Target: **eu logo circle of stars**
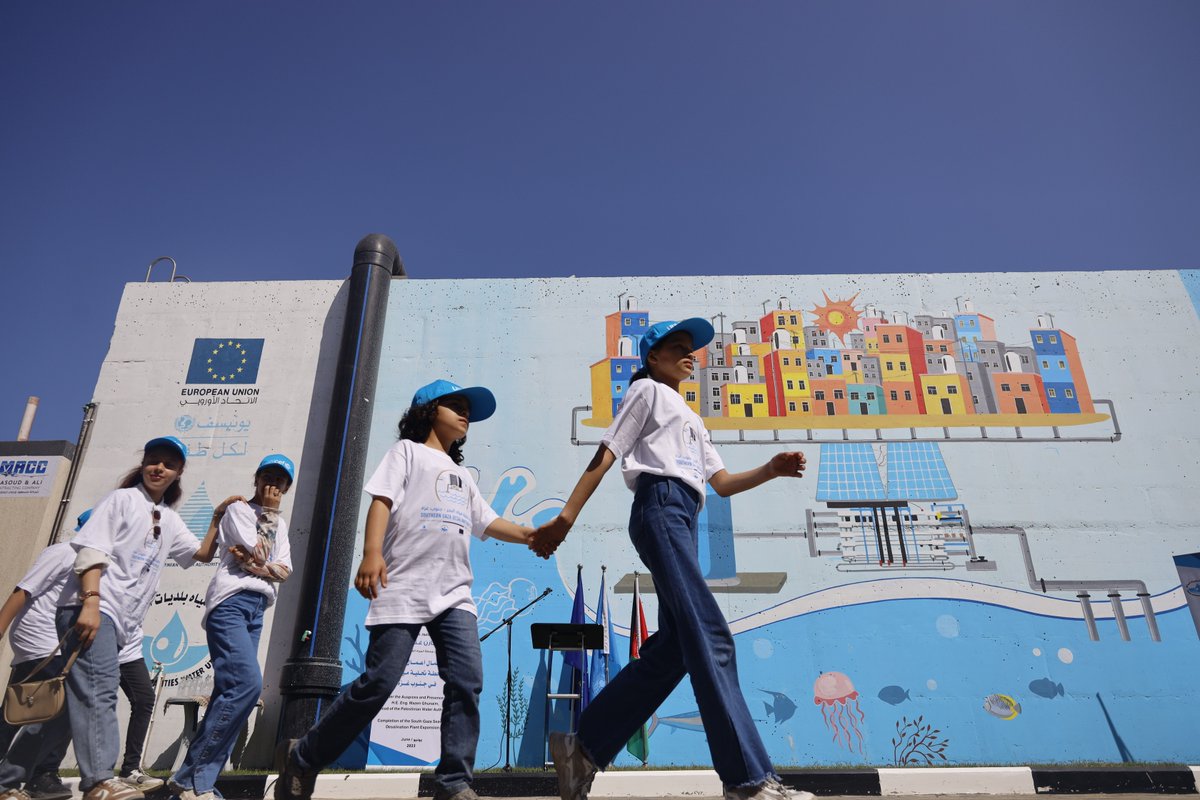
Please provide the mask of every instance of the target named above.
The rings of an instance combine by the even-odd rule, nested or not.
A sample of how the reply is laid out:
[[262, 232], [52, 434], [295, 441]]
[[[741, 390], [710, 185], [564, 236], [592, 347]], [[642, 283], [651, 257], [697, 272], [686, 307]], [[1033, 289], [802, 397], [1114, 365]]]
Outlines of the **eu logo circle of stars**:
[[[242, 344], [230, 340], [219, 344], [212, 350], [210, 356], [207, 360], [207, 373], [213, 382], [224, 382], [236, 379], [237, 375], [243, 372], [247, 361], [247, 351], [243, 349]], [[218, 369], [213, 367], [214, 359], [219, 359]], [[222, 353], [228, 347], [230, 352]]]

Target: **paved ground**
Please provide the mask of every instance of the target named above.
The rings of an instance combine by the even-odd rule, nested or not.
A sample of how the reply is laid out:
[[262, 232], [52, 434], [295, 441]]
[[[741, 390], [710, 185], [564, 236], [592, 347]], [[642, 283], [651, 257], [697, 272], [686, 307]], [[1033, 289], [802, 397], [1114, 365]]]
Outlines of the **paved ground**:
[[[899, 800], [1029, 800], [1036, 795], [890, 795]], [[1124, 794], [1086, 794], [1070, 795], [1071, 800], [1166, 800], [1171, 797], [1187, 797], [1191, 795], [1175, 795], [1122, 793]], [[864, 796], [845, 796], [819, 797], [818, 800], [864, 800]], [[539, 796], [526, 796], [518, 800], [561, 800], [556, 796], [551, 797]], [[690, 796], [688, 800], [721, 800], [720, 796]], [[624, 800], [662, 800], [659, 796], [622, 798]], [[359, 800], [394, 800], [394, 798], [362, 798]]]

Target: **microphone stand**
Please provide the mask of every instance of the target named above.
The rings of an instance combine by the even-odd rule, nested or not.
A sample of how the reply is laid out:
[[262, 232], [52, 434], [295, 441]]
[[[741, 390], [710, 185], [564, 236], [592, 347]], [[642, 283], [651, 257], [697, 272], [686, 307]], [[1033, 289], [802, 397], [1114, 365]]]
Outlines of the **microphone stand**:
[[510, 755], [511, 745], [511, 703], [513, 687], [512, 682], [512, 622], [522, 613], [551, 594], [553, 590], [549, 586], [544, 592], [506, 618], [498, 625], [480, 638], [481, 644], [502, 628], [507, 628], [507, 660], [505, 710], [505, 764], [503, 768], [504, 772], [511, 772], [512, 768]]

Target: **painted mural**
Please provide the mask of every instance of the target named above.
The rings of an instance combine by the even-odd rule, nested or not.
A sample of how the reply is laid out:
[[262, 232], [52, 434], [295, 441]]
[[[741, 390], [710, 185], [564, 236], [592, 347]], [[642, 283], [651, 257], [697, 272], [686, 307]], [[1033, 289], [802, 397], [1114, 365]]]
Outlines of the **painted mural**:
[[[368, 463], [374, 465], [394, 440], [397, 422], [415, 387], [439, 375], [492, 388], [500, 402], [496, 418], [473, 427], [464, 453], [483, 493], [510, 519], [536, 524], [553, 516], [589, 459], [635, 368], [638, 336], [657, 320], [711, 317], [718, 338], [699, 355], [684, 397], [701, 414], [731, 471], [757, 466], [779, 449], [804, 449], [810, 461], [808, 477], [726, 500], [709, 494], [702, 523], [700, 561], [735, 633], [742, 685], [773, 758], [780, 766], [1195, 761], [1200, 752], [1190, 732], [1197, 698], [1191, 668], [1200, 652], [1197, 620], [1188, 606], [1200, 510], [1192, 485], [1200, 461], [1187, 398], [1200, 390], [1200, 332], [1191, 273], [1149, 272], [448, 281], [408, 281], [392, 291]], [[541, 765], [544, 725], [566, 726], [569, 709], [547, 705], [546, 693], [571, 684], [571, 672], [530, 645], [529, 623], [568, 620], [580, 585], [590, 621], [608, 604], [614, 663], [627, 663], [636, 573], [650, 633], [658, 613], [653, 586], [626, 537], [629, 491], [611, 474], [555, 556], [544, 562], [516, 548], [476, 542], [472, 553], [481, 636], [549, 587], [553, 594], [515, 619], [512, 673], [508, 673], [504, 630], [483, 643], [486, 676], [479, 767], [504, 763], [504, 716], [511, 723], [513, 764]], [[706, 765], [708, 756], [695, 700], [686, 680], [648, 722], [644, 748], [630, 748], [617, 765]], [[344, 758], [348, 767], [428, 764], [429, 748], [390, 746], [374, 731]], [[350, 591], [343, 660], [353, 659], [366, 604]]]

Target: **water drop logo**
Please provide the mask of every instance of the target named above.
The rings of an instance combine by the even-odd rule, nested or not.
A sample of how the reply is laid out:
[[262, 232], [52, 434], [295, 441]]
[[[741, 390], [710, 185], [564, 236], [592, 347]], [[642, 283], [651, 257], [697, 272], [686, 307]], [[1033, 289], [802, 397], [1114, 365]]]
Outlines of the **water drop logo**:
[[148, 663], [161, 662], [164, 666], [164, 672], [168, 674], [188, 671], [204, 661], [208, 656], [208, 646], [190, 644], [187, 630], [178, 612], [174, 612], [169, 620], [157, 634], [143, 637], [143, 655]]

